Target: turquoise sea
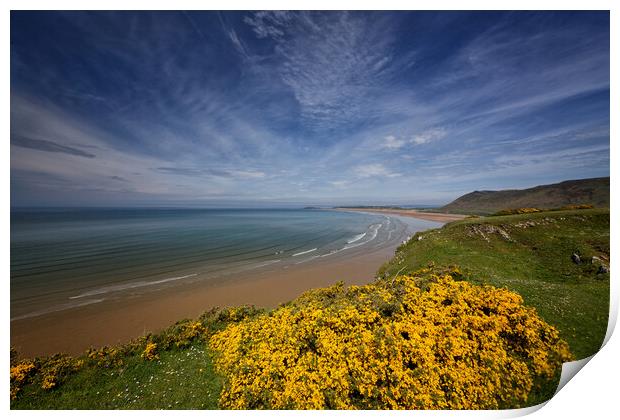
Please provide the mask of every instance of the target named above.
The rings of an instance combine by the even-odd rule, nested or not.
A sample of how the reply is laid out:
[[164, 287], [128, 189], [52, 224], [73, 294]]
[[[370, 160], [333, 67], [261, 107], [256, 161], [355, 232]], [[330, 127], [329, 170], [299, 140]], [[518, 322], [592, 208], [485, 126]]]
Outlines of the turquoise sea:
[[438, 226], [433, 222], [377, 214], [307, 209], [268, 209], [264, 210], [232, 209], [20, 209], [11, 211], [11, 320], [33, 317], [78, 306], [89, 305], [134, 294], [144, 294], [157, 289], [179, 287], [188, 282], [220, 282], [248, 270], [285, 269], [296, 264], [317, 263], [323, 258], [344, 257], [401, 242], [414, 232]]

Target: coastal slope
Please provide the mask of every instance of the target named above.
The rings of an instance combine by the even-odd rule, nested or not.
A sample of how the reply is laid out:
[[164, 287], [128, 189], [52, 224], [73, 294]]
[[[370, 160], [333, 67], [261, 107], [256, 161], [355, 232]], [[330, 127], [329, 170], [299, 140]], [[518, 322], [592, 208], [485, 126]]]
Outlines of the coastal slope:
[[606, 332], [609, 307], [610, 214], [608, 209], [588, 209], [584, 210], [553, 211], [519, 215], [476, 217], [448, 224], [441, 228], [419, 233], [398, 249], [395, 256], [379, 270], [379, 277], [388, 278], [399, 273], [413, 272], [430, 264], [438, 266], [455, 265], [465, 272], [468, 280], [480, 284], [486, 284], [515, 291], [522, 296], [526, 305], [534, 307], [543, 319], [560, 330], [561, 335], [569, 344], [576, 360], [590, 356], [599, 350]]
[[603, 177], [577, 180], [570, 180], [554, 184], [543, 185], [521, 190], [475, 191], [462, 196], [450, 203], [440, 208], [441, 211], [449, 213], [488, 214], [511, 208], [522, 208], [531, 207], [545, 209], [557, 208], [572, 205], [588, 204], [597, 207], [609, 207], [610, 199], [610, 177]]

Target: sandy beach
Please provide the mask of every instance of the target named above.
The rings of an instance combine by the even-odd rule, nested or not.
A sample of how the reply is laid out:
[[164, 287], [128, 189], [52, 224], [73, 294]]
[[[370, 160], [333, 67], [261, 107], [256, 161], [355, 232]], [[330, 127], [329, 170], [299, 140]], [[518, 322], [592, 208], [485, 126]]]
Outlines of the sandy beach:
[[415, 210], [402, 209], [372, 208], [341, 207], [336, 209], [343, 211], [356, 211], [373, 213], [390, 214], [402, 216], [443, 223], [447, 223], [464, 219], [468, 215], [442, 213], [426, 212]]
[[174, 290], [166, 289], [117, 302], [113, 301], [47, 314], [45, 316], [16, 320], [11, 323], [11, 345], [25, 356], [31, 356], [63, 352], [73, 354], [80, 353], [90, 346], [99, 346], [122, 343], [150, 331], [156, 331], [184, 318], [194, 318], [210, 308], [249, 304], [261, 307], [273, 307], [292, 299], [309, 289], [331, 285], [338, 281], [343, 281], [348, 284], [363, 284], [372, 281], [379, 266], [393, 255], [395, 245], [367, 254], [356, 255], [348, 259], [335, 258], [317, 263], [313, 263], [257, 273], [248, 272], [215, 286], [208, 286], [198, 282]]

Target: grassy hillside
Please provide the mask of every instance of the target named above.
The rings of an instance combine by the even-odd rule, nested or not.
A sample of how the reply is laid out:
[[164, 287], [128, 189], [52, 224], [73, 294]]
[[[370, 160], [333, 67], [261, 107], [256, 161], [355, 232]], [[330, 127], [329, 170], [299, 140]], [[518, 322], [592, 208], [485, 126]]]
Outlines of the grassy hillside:
[[557, 208], [571, 205], [590, 204], [596, 207], [609, 207], [610, 199], [610, 177], [566, 181], [556, 184], [544, 185], [522, 190], [482, 191], [475, 191], [460, 197], [440, 209], [445, 212], [469, 214], [491, 214], [507, 208], [525, 208], [530, 207], [546, 209]]
[[40, 384], [35, 382], [25, 386], [20, 396], [10, 404], [12, 409], [193, 409], [216, 409], [221, 386], [221, 379], [214, 374], [210, 355], [206, 351], [204, 341], [197, 340], [188, 347], [160, 352], [158, 360], [151, 361], [141, 358], [139, 354], [124, 356], [122, 366], [108, 367], [94, 365], [86, 365], [75, 373], [69, 374], [63, 382], [53, 389], [42, 389]]
[[[410, 272], [433, 263], [439, 266], [454, 264], [465, 270], [470, 281], [508, 288], [520, 294], [527, 305], [535, 307], [540, 315], [549, 323], [557, 327], [578, 360], [591, 355], [599, 349], [606, 331], [609, 303], [609, 273], [599, 273], [599, 266], [609, 264], [609, 211], [602, 209], [546, 212], [536, 214], [473, 218], [451, 223], [440, 229], [432, 230], [418, 234], [408, 243], [399, 248], [394, 258], [380, 269], [379, 274], [384, 277]], [[571, 257], [575, 253], [580, 256], [581, 264], [576, 264]]]
[[[267, 327], [274, 323], [266, 321], [291, 311], [310, 314], [301, 318], [320, 333], [325, 325], [351, 325], [350, 304], [354, 305], [362, 326], [369, 327], [365, 317], [378, 307], [380, 317], [392, 318], [396, 312], [393, 298], [383, 301], [391, 293], [402, 298], [401, 290], [409, 285], [393, 280], [432, 265], [439, 267], [459, 265], [466, 280], [475, 285], [483, 284], [504, 287], [521, 295], [526, 305], [534, 307], [542, 319], [559, 330], [560, 338], [567, 342], [574, 359], [588, 357], [599, 349], [606, 330], [609, 300], [609, 274], [600, 268], [609, 264], [609, 210], [593, 209], [467, 219], [419, 234], [399, 248], [394, 258], [379, 270], [380, 280], [370, 287], [378, 288], [376, 292], [357, 287], [356, 292], [331, 288], [309, 292], [294, 302], [273, 311], [256, 310], [252, 308], [231, 308], [209, 311], [195, 321], [184, 320], [158, 334], [142, 337], [122, 347], [93, 350], [74, 358], [59, 356], [20, 361], [12, 356], [11, 382], [18, 385], [17, 398], [11, 400], [12, 409], [28, 409], [197, 408], [218, 409], [225, 379], [216, 373], [214, 351], [209, 345], [215, 335], [237, 337], [234, 328], [245, 328], [251, 331], [261, 325]], [[395, 358], [390, 349], [415, 343], [401, 333], [392, 338], [384, 335], [391, 330], [380, 326], [368, 338], [368, 345], [378, 346]], [[558, 378], [557, 374], [550, 382], [545, 380], [534, 387], [527, 398], [527, 405], [543, 401], [552, 395]], [[276, 330], [270, 343], [286, 338], [292, 343], [300, 343], [315, 351], [321, 341], [289, 340], [295, 333], [279, 338]], [[256, 366], [231, 363], [243, 373]], [[289, 329], [301, 328], [305, 322], [286, 324]], [[350, 332], [352, 340], [362, 337], [356, 333], [357, 327]], [[364, 298], [355, 304], [352, 299], [357, 294]], [[334, 333], [327, 330], [326, 338], [335, 339]], [[377, 338], [396, 340], [388, 345]], [[341, 356], [349, 351], [347, 347], [336, 352]], [[580, 264], [574, 263], [573, 254], [579, 255]], [[269, 351], [270, 358], [278, 355], [277, 351]], [[256, 335], [252, 332], [247, 338], [250, 342]], [[270, 363], [268, 367], [280, 369], [277, 364]], [[287, 358], [279, 361], [289, 367]], [[376, 366], [361, 370], [368, 373]], [[426, 300], [425, 294], [415, 294]], [[250, 344], [244, 337], [240, 342]]]

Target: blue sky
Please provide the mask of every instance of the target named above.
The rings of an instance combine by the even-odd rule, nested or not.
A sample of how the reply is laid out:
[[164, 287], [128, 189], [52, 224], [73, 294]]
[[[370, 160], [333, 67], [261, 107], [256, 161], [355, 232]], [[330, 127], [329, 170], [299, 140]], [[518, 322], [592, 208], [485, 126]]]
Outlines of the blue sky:
[[472, 190], [520, 188], [565, 180], [609, 175], [609, 14], [605, 12], [325, 12], [95, 12], [11, 12], [11, 206], [235, 206], [365, 204], [442, 204]]

